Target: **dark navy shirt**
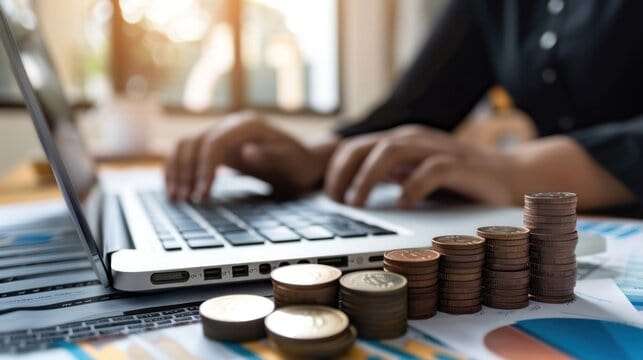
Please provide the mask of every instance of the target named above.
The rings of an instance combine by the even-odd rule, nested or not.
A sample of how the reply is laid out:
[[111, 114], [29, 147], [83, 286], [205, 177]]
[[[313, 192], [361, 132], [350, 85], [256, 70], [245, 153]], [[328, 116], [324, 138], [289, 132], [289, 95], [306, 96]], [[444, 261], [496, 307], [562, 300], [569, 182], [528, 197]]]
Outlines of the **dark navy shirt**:
[[388, 99], [361, 122], [338, 130], [341, 135], [348, 136], [391, 128], [405, 123], [419, 123], [446, 130], [453, 130], [492, 85], [499, 84], [509, 92], [517, 106], [532, 117], [541, 136], [567, 134], [576, 140], [602, 166], [621, 181], [643, 201], [643, 0], [451, 0], [417, 59], [405, 74]]

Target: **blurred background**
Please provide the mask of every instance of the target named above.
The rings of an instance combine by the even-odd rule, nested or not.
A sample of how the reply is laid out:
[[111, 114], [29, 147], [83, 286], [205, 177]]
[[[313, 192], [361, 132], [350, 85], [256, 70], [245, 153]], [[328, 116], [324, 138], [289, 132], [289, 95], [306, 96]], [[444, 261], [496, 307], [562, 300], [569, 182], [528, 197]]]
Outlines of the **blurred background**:
[[[97, 157], [163, 155], [182, 136], [202, 130], [230, 112], [252, 109], [269, 114], [271, 121], [309, 140], [341, 124], [363, 116], [386, 95], [427, 37], [446, 0], [55, 0], [8, 0], [24, 24], [38, 24], [63, 82], [66, 93], [78, 115], [78, 121], [88, 144]], [[2, 50], [0, 63], [0, 175], [27, 161], [43, 157], [7, 62], [6, 56]], [[487, 118], [479, 115], [511, 108], [511, 101], [496, 88], [488, 100], [483, 101], [473, 118]], [[490, 139], [478, 134], [480, 140], [505, 145], [516, 141], [515, 136], [497, 136]], [[518, 139], [528, 135], [530, 127], [518, 128]]]

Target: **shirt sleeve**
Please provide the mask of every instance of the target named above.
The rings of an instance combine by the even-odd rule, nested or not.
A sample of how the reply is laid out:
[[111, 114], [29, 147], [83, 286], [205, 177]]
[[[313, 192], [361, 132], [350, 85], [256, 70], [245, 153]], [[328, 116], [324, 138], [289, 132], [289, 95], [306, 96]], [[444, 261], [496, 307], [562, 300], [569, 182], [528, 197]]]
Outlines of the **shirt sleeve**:
[[581, 130], [568, 134], [589, 153], [596, 162], [619, 180], [635, 194], [639, 204], [643, 203], [643, 114], [629, 121], [609, 123]]
[[359, 123], [338, 129], [337, 134], [346, 137], [371, 132], [389, 129], [403, 124], [414, 123], [424, 124], [444, 130], [452, 130], [469, 113], [493, 82], [493, 73], [482, 33], [468, 1], [459, 0], [450, 2], [417, 58], [396, 86], [389, 98], [380, 105]]

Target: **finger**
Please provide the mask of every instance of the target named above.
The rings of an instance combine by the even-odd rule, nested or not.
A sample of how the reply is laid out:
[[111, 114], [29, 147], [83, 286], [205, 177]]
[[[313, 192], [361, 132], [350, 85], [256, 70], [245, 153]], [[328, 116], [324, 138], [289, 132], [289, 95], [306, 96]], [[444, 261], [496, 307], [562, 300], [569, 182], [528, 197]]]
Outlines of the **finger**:
[[437, 155], [424, 160], [409, 177], [402, 186], [402, 193], [398, 203], [399, 207], [407, 208], [412, 207], [439, 188], [444, 186], [455, 176], [456, 166], [456, 158], [448, 155]]
[[168, 158], [165, 164], [165, 173], [166, 191], [168, 195], [171, 200], [177, 200], [177, 195], [178, 181], [177, 177], [179, 161], [178, 157], [180, 149], [180, 143], [177, 143], [174, 150]]
[[178, 171], [177, 175], [178, 181], [178, 200], [183, 201], [188, 200], [194, 186], [196, 164], [197, 158], [197, 152], [200, 142], [199, 138], [193, 138], [181, 141], [179, 145], [178, 162]]
[[330, 198], [338, 202], [343, 202], [345, 193], [352, 179], [357, 172], [362, 162], [367, 156], [369, 151], [375, 144], [377, 138], [370, 137], [361, 137], [346, 141], [341, 145], [332, 157], [326, 173], [324, 187], [325, 191]]
[[366, 202], [371, 191], [376, 184], [387, 179], [394, 168], [398, 167], [402, 164], [415, 163], [431, 154], [430, 148], [420, 145], [392, 140], [389, 140], [378, 143], [373, 149], [362, 164], [355, 176], [347, 193], [347, 203], [354, 206], [363, 206]]

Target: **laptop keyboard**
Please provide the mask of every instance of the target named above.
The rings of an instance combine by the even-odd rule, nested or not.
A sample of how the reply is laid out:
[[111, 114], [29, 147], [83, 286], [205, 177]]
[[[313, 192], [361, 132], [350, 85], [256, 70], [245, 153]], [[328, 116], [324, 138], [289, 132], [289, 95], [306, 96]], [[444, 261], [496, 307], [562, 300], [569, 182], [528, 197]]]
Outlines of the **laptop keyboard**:
[[79, 342], [111, 336], [127, 335], [142, 332], [195, 323], [200, 321], [198, 304], [190, 304], [174, 307], [166, 307], [162, 309], [149, 309], [141, 311], [135, 314], [131, 313], [127, 315], [106, 317], [85, 321], [66, 323], [61, 325], [42, 328], [38, 328], [7, 332], [0, 332], [0, 353], [14, 353], [41, 350], [57, 346], [61, 342]]
[[[199, 206], [171, 203], [163, 193], [141, 193], [140, 197], [163, 248], [167, 251], [180, 251], [183, 243], [193, 250], [223, 247], [225, 242], [233, 246], [257, 245], [265, 242], [280, 243], [303, 241], [319, 241], [337, 238], [350, 238], [370, 236], [393, 235], [394, 231], [353, 219], [341, 214], [316, 209], [310, 202], [302, 201], [281, 202], [263, 201], [226, 204], [218, 204], [214, 206]], [[162, 219], [165, 215], [170, 224]], [[204, 222], [210, 226], [203, 227]]]

